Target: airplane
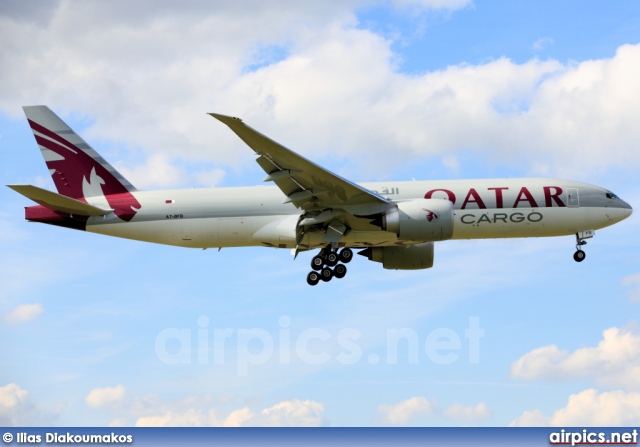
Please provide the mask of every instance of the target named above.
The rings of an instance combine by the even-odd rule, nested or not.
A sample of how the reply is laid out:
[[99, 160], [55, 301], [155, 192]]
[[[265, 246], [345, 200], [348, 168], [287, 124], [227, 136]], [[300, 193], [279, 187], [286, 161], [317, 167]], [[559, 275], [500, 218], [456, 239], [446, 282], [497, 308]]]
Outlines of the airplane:
[[106, 235], [161, 244], [202, 249], [249, 246], [259, 246], [290, 249], [297, 256], [299, 252], [320, 249], [312, 259], [307, 281], [311, 286], [345, 276], [355, 248], [368, 260], [381, 263], [384, 269], [410, 270], [432, 268], [434, 261], [434, 243], [454, 239], [513, 238], [576, 235], [575, 261], [582, 262], [586, 255], [582, 248], [597, 230], [618, 223], [632, 214], [632, 207], [609, 190], [581, 182], [548, 178], [529, 178], [458, 180], [396, 181], [357, 184], [337, 175], [279, 144], [245, 124], [241, 119], [213, 113], [209, 114], [226, 125], [256, 153], [256, 161], [266, 174], [263, 182], [273, 182], [274, 186], [201, 188], [144, 191], [136, 188], [54, 113], [46, 106], [24, 106], [24, 111], [58, 192], [30, 185], [6, 185], [39, 205], [25, 207], [25, 220]]

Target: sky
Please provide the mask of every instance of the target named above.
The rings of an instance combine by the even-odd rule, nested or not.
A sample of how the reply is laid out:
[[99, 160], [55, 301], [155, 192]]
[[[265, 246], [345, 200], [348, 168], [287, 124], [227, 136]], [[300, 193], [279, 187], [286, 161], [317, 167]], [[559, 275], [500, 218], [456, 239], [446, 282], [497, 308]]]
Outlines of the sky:
[[[640, 243], [635, 237], [640, 218], [637, 213], [588, 240], [586, 261], [574, 263], [574, 237], [436, 242], [434, 268], [420, 271], [395, 271], [355, 258], [345, 279], [309, 288], [305, 279], [312, 253], [294, 259], [287, 250], [256, 248], [193, 250], [111, 238], [24, 221], [23, 208], [32, 204], [9, 188], [1, 188], [0, 203], [0, 425], [109, 426], [379, 426], [640, 425]], [[54, 189], [22, 111], [22, 105], [47, 104], [140, 189], [259, 185], [264, 176], [248, 147], [207, 112], [234, 115], [279, 142], [352, 181], [411, 180], [541, 176], [567, 178], [609, 188], [634, 207], [639, 206], [640, 132], [640, 4], [636, 2], [460, 0], [235, 1], [58, 1], [30, 3], [2, 0], [0, 6], [0, 173], [2, 184], [29, 184]]]

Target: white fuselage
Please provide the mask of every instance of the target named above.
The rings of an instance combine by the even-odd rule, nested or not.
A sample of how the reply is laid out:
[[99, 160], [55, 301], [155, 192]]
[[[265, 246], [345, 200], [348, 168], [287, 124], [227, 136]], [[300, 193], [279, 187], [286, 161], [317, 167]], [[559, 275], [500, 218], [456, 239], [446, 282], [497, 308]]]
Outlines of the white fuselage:
[[[466, 239], [557, 236], [574, 234], [582, 231], [599, 229], [623, 220], [631, 214], [631, 207], [615, 197], [611, 198], [607, 190], [588, 184], [564, 180], [531, 178], [527, 179], [504, 179], [458, 180], [363, 183], [362, 186], [396, 202], [425, 198], [449, 200], [454, 203], [454, 229], [452, 239]], [[119, 237], [163, 244], [197, 248], [253, 246], [268, 246], [293, 249], [296, 245], [296, 227], [302, 212], [290, 203], [282, 203], [285, 196], [277, 187], [267, 186], [222, 188], [139, 191], [133, 193], [141, 206], [131, 221], [126, 222], [113, 215], [91, 217], [87, 223], [87, 231]], [[400, 243], [413, 244], [421, 241], [399, 241], [397, 235], [368, 224], [363, 224], [360, 218], [341, 239], [339, 245], [353, 247], [396, 245]], [[304, 242], [308, 249], [322, 244], [322, 232], [310, 232]], [[104, 205], [103, 197], [86, 198], [89, 204]], [[349, 210], [357, 216], [357, 210]]]

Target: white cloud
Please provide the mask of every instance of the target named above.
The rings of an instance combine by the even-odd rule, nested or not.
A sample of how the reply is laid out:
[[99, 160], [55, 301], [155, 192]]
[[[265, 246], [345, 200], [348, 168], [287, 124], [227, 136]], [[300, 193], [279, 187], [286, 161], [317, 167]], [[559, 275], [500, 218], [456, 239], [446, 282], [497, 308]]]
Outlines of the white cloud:
[[526, 380], [554, 380], [569, 379], [587, 375], [593, 376], [599, 383], [621, 386], [628, 388], [640, 388], [640, 333], [631, 327], [620, 329], [615, 327], [607, 329], [603, 332], [603, 338], [596, 347], [581, 348], [571, 353], [559, 349], [555, 344], [535, 349], [523, 356], [511, 365], [511, 377]]
[[556, 345], [550, 345], [538, 348], [524, 355], [511, 365], [510, 374], [511, 378], [517, 378], [525, 380], [550, 379], [564, 378], [564, 371], [558, 365], [562, 363], [568, 356], [568, 352], [564, 350], [560, 350]]
[[426, 9], [447, 9], [454, 10], [463, 8], [472, 4], [472, 0], [393, 0], [394, 4], [402, 6], [408, 6], [413, 5], [420, 6]]
[[324, 404], [308, 400], [303, 401], [294, 399], [280, 402], [271, 407], [262, 410], [257, 414], [253, 413], [248, 407], [233, 411], [223, 420], [219, 415], [218, 410], [212, 408], [207, 410], [192, 408], [182, 412], [174, 411], [167, 411], [160, 415], [145, 416], [136, 419], [135, 426], [226, 426], [230, 427], [245, 426], [285, 427], [289, 426], [310, 427], [325, 426], [329, 424], [324, 416]]
[[[521, 65], [504, 58], [476, 65], [463, 64], [419, 75], [401, 74], [391, 41], [360, 25], [355, 10], [366, 1], [347, 2], [238, 2], [191, 2], [184, 8], [141, 1], [132, 9], [117, 2], [61, 3], [47, 23], [38, 25], [12, 16], [0, 16], [0, 38], [3, 42], [3, 82], [0, 86], [0, 110], [17, 116], [20, 104], [48, 103], [59, 113], [85, 114], [95, 122], [86, 133], [87, 139], [110, 139], [141, 148], [165, 174], [174, 160], [205, 161], [234, 165], [250, 161], [250, 152], [232, 133], [204, 113], [214, 111], [242, 116], [246, 122], [291, 147], [316, 158], [329, 154], [358, 161], [353, 172], [389, 172], [388, 148], [394, 148], [395, 159], [409, 162], [415, 158], [449, 155], [461, 148], [490, 154], [506, 163], [520, 162], [536, 173], [563, 175], [599, 173], [611, 167], [640, 168], [640, 156], [635, 149], [640, 133], [636, 118], [640, 112], [640, 88], [633, 75], [640, 65], [640, 45], [622, 45], [612, 58], [572, 63], [532, 60]], [[466, 0], [396, 1], [397, 6], [456, 9], [469, 5]], [[134, 171], [132, 183], [164, 185], [163, 178]], [[186, 182], [187, 173], [178, 170], [164, 178], [174, 183]], [[276, 47], [282, 55], [263, 64], [265, 51]], [[249, 6], [253, 14], [237, 14]]]
[[20, 305], [8, 312], [4, 315], [5, 321], [11, 324], [15, 324], [22, 323], [32, 320], [40, 315], [45, 311], [41, 304], [36, 303], [34, 304], [28, 304]]
[[0, 387], [0, 426], [22, 426], [51, 425], [53, 414], [47, 411], [40, 409], [31, 402], [29, 391], [25, 390], [15, 383], [11, 383]]
[[247, 406], [243, 408], [238, 410], [233, 411], [228, 415], [223, 424], [225, 426], [234, 427], [238, 427], [242, 426], [253, 418], [256, 417]]
[[567, 406], [555, 412], [552, 418], [553, 425], [574, 426], [592, 425], [597, 426], [616, 426], [621, 425], [628, 426], [640, 424], [640, 393], [625, 393], [621, 390], [599, 393], [594, 389], [589, 389], [569, 397]]
[[170, 158], [164, 154], [152, 154], [147, 158], [143, 164], [131, 167], [120, 164], [117, 168], [126, 179], [135, 178], [135, 186], [139, 188], [148, 188], [155, 187], [170, 188], [179, 185], [187, 180], [186, 175], [183, 168], [173, 164]]
[[635, 302], [640, 301], [640, 273], [636, 274], [627, 276], [622, 280], [622, 284], [631, 288], [628, 292], [628, 297], [630, 301]]
[[[176, 401], [162, 399], [158, 395], [132, 396], [122, 384], [114, 387], [98, 388], [92, 390], [84, 400], [92, 408], [110, 408], [115, 417], [108, 424], [114, 426], [223, 426], [227, 427], [252, 426], [325, 426], [329, 424], [324, 415], [324, 405], [317, 401], [293, 399], [279, 402], [270, 407], [256, 410], [247, 406], [229, 411], [229, 403], [225, 397], [215, 399], [208, 395], [195, 395]], [[227, 409], [223, 410], [217, 405], [225, 405]]]
[[377, 415], [375, 419], [379, 424], [400, 425], [406, 425], [418, 416], [433, 414], [435, 410], [434, 405], [425, 398], [420, 396], [411, 398], [394, 405], [384, 404], [379, 405]]
[[492, 414], [488, 407], [484, 403], [480, 403], [475, 406], [465, 406], [458, 403], [454, 403], [443, 411], [443, 416], [454, 421], [467, 422], [477, 421], [490, 418]]
[[12, 383], [0, 388], [0, 408], [7, 409], [14, 409], [27, 400], [29, 395], [28, 391], [24, 390], [18, 385], [14, 383]]
[[571, 395], [566, 406], [554, 412], [552, 416], [548, 417], [538, 410], [526, 411], [518, 418], [511, 422], [510, 426], [634, 426], [640, 424], [640, 393], [626, 393], [620, 390], [600, 393], [594, 389], [588, 389], [579, 393]]
[[543, 50], [550, 45], [554, 43], [554, 40], [550, 37], [542, 37], [534, 42], [532, 46], [533, 50], [537, 51], [541, 51]]
[[29, 395], [28, 391], [24, 390], [18, 385], [13, 383], [0, 387], [0, 426], [14, 426], [21, 425], [22, 415], [25, 408], [29, 406]]
[[94, 408], [112, 407], [121, 403], [124, 401], [126, 393], [126, 388], [120, 384], [114, 387], [96, 388], [90, 391], [85, 400], [86, 404]]
[[241, 425], [278, 426], [305, 426], [314, 427], [328, 425], [324, 417], [324, 406], [322, 403], [309, 400], [302, 401], [295, 399], [293, 400], [280, 402], [269, 408], [262, 410], [259, 416], [254, 419], [245, 420]]
[[479, 403], [475, 406], [468, 406], [458, 403], [454, 403], [442, 410], [435, 401], [431, 402], [422, 396], [417, 396], [394, 405], [384, 404], [378, 406], [378, 410], [373, 422], [382, 425], [407, 425], [420, 416], [440, 416], [456, 422], [469, 423], [489, 418], [493, 415], [485, 403]]
[[538, 410], [529, 410], [531, 411], [526, 411], [520, 416], [511, 422], [510, 422], [509, 426], [520, 427], [536, 427], [547, 426], [551, 425], [551, 422], [549, 416], [545, 415], [542, 411]]
[[218, 420], [214, 411], [206, 412], [194, 409], [190, 409], [182, 413], [172, 411], [168, 411], [161, 415], [141, 417], [136, 420], [135, 426], [158, 427], [202, 426], [216, 426], [221, 425]]
[[135, 178], [135, 186], [143, 189], [154, 188], [170, 188], [182, 185], [201, 185], [216, 186], [223, 180], [225, 173], [222, 169], [216, 168], [205, 170], [198, 168], [196, 172], [188, 172], [188, 168], [175, 162], [175, 160], [164, 154], [152, 154], [141, 165], [130, 167], [118, 162], [117, 170], [126, 178]]

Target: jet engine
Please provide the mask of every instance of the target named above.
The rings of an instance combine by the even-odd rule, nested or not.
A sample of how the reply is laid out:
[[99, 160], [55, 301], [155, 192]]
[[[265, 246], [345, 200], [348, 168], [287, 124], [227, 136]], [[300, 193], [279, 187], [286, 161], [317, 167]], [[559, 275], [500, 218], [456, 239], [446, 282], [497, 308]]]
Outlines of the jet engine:
[[397, 203], [395, 208], [383, 214], [371, 223], [380, 226], [383, 230], [397, 234], [399, 240], [425, 241], [440, 241], [452, 238], [454, 221], [453, 212], [453, 204], [449, 200], [439, 199], [416, 199]]
[[434, 255], [434, 246], [433, 242], [427, 242], [418, 244], [406, 246], [397, 246], [371, 247], [361, 251], [358, 254], [365, 256], [370, 260], [376, 262], [382, 262], [384, 269], [409, 270], [425, 269], [433, 267]]

